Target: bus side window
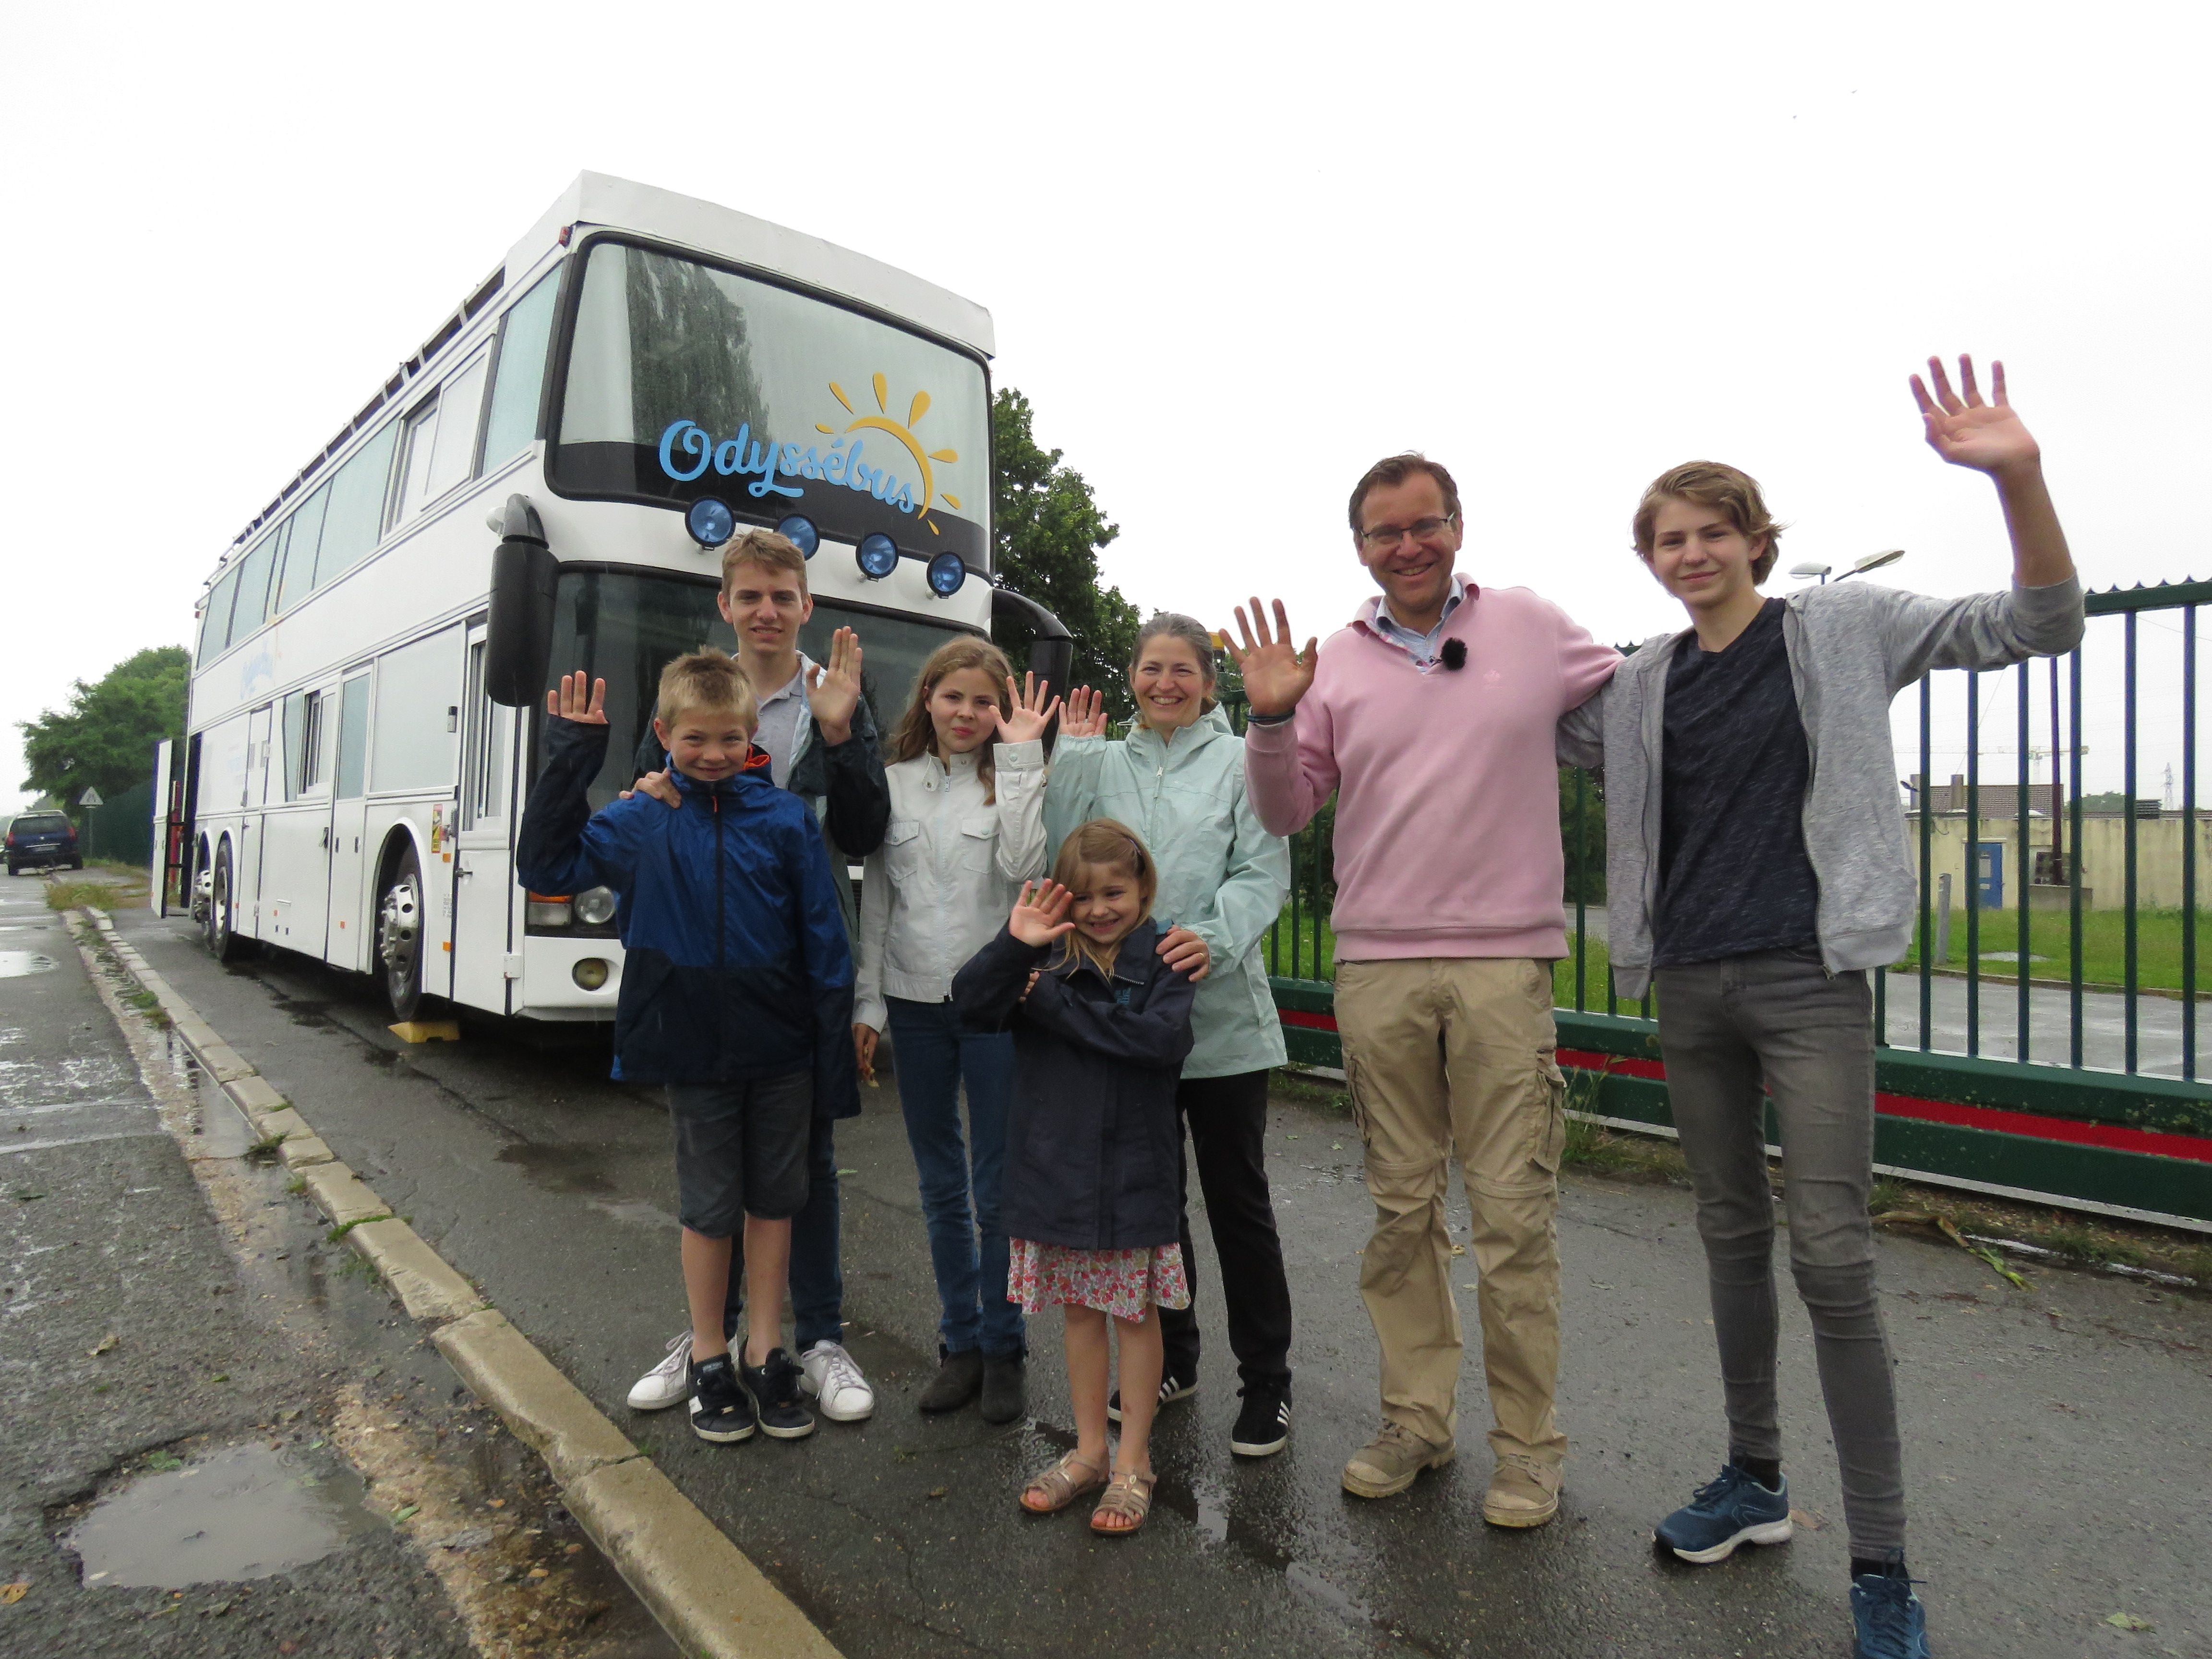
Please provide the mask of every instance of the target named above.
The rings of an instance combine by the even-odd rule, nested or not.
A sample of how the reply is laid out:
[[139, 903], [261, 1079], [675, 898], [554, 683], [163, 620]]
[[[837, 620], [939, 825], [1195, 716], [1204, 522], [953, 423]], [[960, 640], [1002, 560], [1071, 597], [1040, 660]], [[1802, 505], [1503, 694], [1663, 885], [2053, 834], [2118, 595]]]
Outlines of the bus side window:
[[480, 640], [470, 645], [466, 695], [470, 713], [464, 763], [465, 769], [463, 828], [473, 828], [481, 821], [503, 817], [507, 774], [513, 763], [511, 744], [513, 711], [489, 700], [483, 690], [483, 665], [486, 647]]
[[331, 494], [331, 484], [326, 482], [292, 514], [288, 520], [288, 546], [276, 611], [280, 616], [289, 613], [313, 592], [319, 550]]
[[363, 795], [366, 776], [370, 678], [365, 672], [344, 680], [341, 693], [335, 796], [341, 799], [355, 799]]
[[392, 520], [396, 526], [411, 518], [431, 498], [430, 475], [434, 448], [440, 423], [440, 404], [434, 398], [407, 417], [401, 448], [399, 501]]
[[221, 656], [228, 647], [232, 611], [238, 585], [239, 568], [235, 563], [217, 581], [210, 595], [204, 621], [198, 662], [202, 666]]
[[287, 801], [296, 799], [305, 793], [312, 782], [310, 767], [316, 696], [313, 692], [296, 692], [286, 697], [283, 702], [282, 748], [283, 797]]
[[478, 420], [482, 409], [489, 363], [489, 355], [480, 353], [472, 362], [448, 380], [440, 395], [438, 430], [429, 465], [423, 501], [434, 501], [473, 475]]
[[380, 539], [385, 528], [392, 461], [399, 433], [399, 422], [392, 420], [344, 463], [329, 487], [329, 502], [314, 577], [314, 587], [319, 590], [367, 557]]
[[451, 791], [454, 782], [456, 738], [448, 724], [448, 711], [460, 703], [462, 630], [457, 625], [385, 654], [379, 660], [376, 674], [375, 708], [371, 745], [371, 787], [376, 791], [427, 788]]
[[557, 268], [541, 280], [507, 312], [501, 323], [494, 383], [482, 448], [482, 471], [490, 471], [527, 447], [535, 439], [559, 276]]

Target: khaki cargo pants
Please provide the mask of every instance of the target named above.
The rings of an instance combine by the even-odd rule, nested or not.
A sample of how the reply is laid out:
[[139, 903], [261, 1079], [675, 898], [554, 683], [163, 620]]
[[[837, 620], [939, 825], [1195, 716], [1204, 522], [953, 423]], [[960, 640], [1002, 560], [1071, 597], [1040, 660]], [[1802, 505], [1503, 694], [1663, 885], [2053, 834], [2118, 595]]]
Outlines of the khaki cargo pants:
[[[1559, 1267], [1556, 1238], [1557, 1175], [1565, 1139], [1565, 1083], [1558, 1067], [1548, 965], [1528, 959], [1441, 957], [1340, 963], [1334, 1006], [1376, 1224], [1362, 1260], [1360, 1289], [1380, 1343], [1382, 1414], [1435, 1443], [1455, 1437], [1455, 1399], [1463, 1342], [1454, 1276], [1477, 1278], [1484, 1358], [1495, 1424], [1489, 1437], [1493, 1452], [1559, 1465], [1567, 1448], [1553, 1417], [1559, 1346]], [[1455, 1267], [1445, 1218], [1449, 1160], [1460, 1160], [1474, 1218], [1470, 1253]]]

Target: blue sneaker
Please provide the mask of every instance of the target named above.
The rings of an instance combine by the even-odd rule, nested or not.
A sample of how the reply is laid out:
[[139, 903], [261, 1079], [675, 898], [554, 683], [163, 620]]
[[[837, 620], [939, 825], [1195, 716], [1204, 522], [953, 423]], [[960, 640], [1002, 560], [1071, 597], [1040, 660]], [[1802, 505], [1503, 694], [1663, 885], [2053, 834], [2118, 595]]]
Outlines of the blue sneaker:
[[1930, 1651], [1926, 1636], [1923, 1606], [1907, 1577], [1869, 1573], [1855, 1577], [1849, 1593], [1856, 1631], [1853, 1659], [1928, 1659]]
[[1656, 1540], [1685, 1561], [1705, 1565], [1724, 1559], [1741, 1543], [1775, 1545], [1789, 1542], [1794, 1535], [1786, 1477], [1779, 1492], [1768, 1490], [1746, 1472], [1730, 1462], [1715, 1480], [1698, 1490], [1691, 1504], [1668, 1516], [1656, 1529]]

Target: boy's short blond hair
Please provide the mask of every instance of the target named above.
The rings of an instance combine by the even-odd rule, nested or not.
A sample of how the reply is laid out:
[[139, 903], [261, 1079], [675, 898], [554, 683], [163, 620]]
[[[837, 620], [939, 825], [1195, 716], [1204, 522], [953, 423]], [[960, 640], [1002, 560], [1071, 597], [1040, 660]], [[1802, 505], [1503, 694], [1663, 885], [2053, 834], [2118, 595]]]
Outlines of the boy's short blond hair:
[[733, 715], [749, 733], [758, 729], [758, 710], [754, 690], [735, 659], [725, 653], [710, 647], [673, 659], [663, 670], [659, 684], [655, 714], [663, 726], [672, 726], [686, 713]]
[[1747, 541], [1765, 538], [1763, 550], [1750, 563], [1753, 584], [1765, 582], [1778, 556], [1778, 538], [1784, 527], [1770, 515], [1757, 481], [1741, 470], [1720, 462], [1692, 461], [1670, 469], [1649, 485], [1636, 510], [1632, 525], [1632, 542], [1638, 555], [1648, 563], [1653, 558], [1656, 518], [1668, 500], [1679, 500], [1721, 512]]
[[754, 527], [732, 538], [724, 548], [721, 566], [721, 586], [725, 595], [730, 591], [735, 569], [740, 563], [751, 563], [772, 571], [787, 573], [794, 578], [802, 598], [810, 597], [805, 556], [792, 540], [775, 531]]

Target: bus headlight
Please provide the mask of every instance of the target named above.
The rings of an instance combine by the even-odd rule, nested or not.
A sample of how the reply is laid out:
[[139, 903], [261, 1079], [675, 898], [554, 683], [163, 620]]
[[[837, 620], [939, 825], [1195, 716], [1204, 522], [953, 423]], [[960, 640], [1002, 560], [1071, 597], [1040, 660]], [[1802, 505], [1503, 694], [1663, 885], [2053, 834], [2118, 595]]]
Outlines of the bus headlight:
[[574, 906], [568, 896], [548, 896], [528, 892], [526, 896], [526, 923], [529, 926], [543, 927], [567, 927], [572, 924]]
[[892, 574], [897, 568], [899, 554], [896, 545], [889, 535], [878, 532], [867, 534], [858, 544], [856, 557], [860, 572], [869, 580], [882, 580]]
[[702, 496], [692, 502], [684, 514], [686, 528], [695, 540], [706, 549], [717, 548], [727, 542], [734, 533], [735, 520], [733, 512], [726, 503], [714, 496]]
[[576, 962], [572, 969], [572, 978], [579, 988], [587, 992], [594, 992], [602, 988], [608, 981], [611, 971], [610, 964], [605, 958], [587, 957]]
[[574, 900], [574, 915], [577, 921], [587, 926], [603, 926], [612, 921], [617, 912], [617, 896], [610, 888], [600, 886], [586, 890], [576, 895]]
[[931, 592], [940, 598], [951, 598], [961, 589], [968, 573], [964, 560], [957, 552], [945, 551], [937, 555], [930, 560], [927, 568], [927, 580]]
[[793, 543], [810, 560], [817, 550], [819, 544], [818, 530], [811, 520], [801, 514], [793, 514], [785, 518], [777, 525], [777, 532]]

